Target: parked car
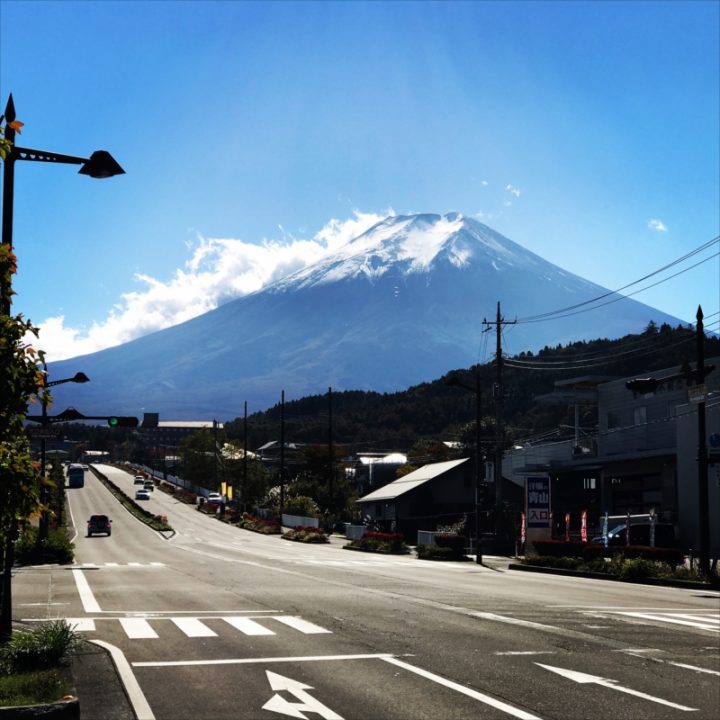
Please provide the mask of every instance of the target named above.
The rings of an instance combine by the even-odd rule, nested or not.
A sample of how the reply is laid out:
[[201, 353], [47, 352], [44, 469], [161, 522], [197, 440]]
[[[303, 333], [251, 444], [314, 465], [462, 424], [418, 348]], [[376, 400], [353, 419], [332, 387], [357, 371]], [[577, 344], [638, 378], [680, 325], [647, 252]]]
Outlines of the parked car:
[[[669, 523], [655, 523], [655, 532], [654, 543], [655, 547], [671, 548], [676, 546], [675, 534], [673, 525]], [[630, 545], [650, 546], [650, 522], [646, 523], [636, 523], [630, 525]], [[611, 529], [607, 535], [607, 546], [621, 546], [626, 544], [626, 525], [622, 524]], [[604, 542], [602, 536], [593, 537], [591, 542], [601, 544]]]
[[151, 496], [148, 490], [144, 488], [136, 490], [135, 497], [136, 500], [149, 500]]
[[223, 499], [223, 497], [220, 493], [214, 492], [210, 492], [207, 497], [207, 502], [210, 503], [221, 503]]
[[134, 484], [137, 485], [144, 485], [145, 483], [145, 479], [144, 477], [140, 475], [136, 475], [134, 478]]
[[87, 537], [90, 537], [94, 534], [99, 534], [103, 533], [110, 537], [111, 533], [111, 521], [107, 515], [92, 515], [87, 523]]

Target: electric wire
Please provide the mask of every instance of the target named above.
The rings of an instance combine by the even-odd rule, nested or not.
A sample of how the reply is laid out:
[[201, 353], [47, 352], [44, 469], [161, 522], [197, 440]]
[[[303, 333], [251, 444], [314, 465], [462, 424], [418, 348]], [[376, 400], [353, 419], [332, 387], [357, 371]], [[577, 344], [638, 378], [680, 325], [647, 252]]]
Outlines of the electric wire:
[[[720, 236], [716, 236], [692, 251], [656, 270], [616, 290], [606, 292], [599, 296], [567, 307], [532, 316], [517, 319], [517, 323], [525, 323], [536, 322], [568, 316], [576, 313], [570, 312], [597, 302], [611, 296], [615, 295], [679, 264], [705, 250], [720, 241]], [[608, 302], [615, 302], [638, 293], [662, 283], [688, 271], [718, 256], [720, 253], [716, 253], [684, 269], [645, 288], [640, 289], [632, 293], [615, 298]], [[589, 308], [583, 311], [595, 309], [609, 303], [604, 303], [595, 307]]]

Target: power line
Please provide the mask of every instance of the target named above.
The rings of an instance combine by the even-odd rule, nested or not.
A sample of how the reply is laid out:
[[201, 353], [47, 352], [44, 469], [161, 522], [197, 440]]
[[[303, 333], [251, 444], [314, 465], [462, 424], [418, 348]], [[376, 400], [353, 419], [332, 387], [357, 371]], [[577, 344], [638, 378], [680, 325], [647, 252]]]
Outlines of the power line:
[[570, 316], [578, 313], [569, 311], [587, 308], [578, 312], [586, 312], [637, 294], [686, 272], [720, 255], [720, 253], [716, 253], [699, 261], [693, 265], [648, 286], [626, 295], [622, 295], [602, 304], [589, 308], [585, 307], [599, 301], [615, 295], [677, 265], [702, 252], [720, 241], [720, 236], [716, 236], [692, 251], [660, 268], [616, 290], [606, 292], [599, 296], [567, 307], [532, 316], [518, 319], [517, 323], [525, 323], [536, 322]]

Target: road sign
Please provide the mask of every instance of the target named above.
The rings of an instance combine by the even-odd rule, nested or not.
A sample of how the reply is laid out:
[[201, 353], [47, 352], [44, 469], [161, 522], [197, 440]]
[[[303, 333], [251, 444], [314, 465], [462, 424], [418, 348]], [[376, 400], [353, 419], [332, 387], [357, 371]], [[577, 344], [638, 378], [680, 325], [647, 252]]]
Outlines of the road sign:
[[63, 436], [63, 430], [61, 427], [45, 426], [27, 426], [26, 431], [29, 438], [36, 439], [54, 439]]

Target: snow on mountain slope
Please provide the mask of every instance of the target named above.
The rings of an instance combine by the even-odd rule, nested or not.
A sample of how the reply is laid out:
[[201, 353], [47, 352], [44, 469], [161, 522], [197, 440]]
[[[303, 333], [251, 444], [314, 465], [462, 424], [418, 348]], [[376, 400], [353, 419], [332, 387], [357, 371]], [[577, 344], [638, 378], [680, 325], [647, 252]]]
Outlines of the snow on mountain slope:
[[[330, 256], [259, 291], [233, 301], [182, 324], [97, 353], [52, 364], [50, 372], [56, 377], [82, 369], [93, 381], [80, 387], [70, 384], [56, 387], [56, 409], [72, 404], [86, 414], [160, 412], [165, 419], [210, 418], [236, 418], [245, 400], [254, 411], [276, 404], [282, 389], [288, 398], [343, 389], [392, 391], [437, 378], [449, 370], [489, 359], [481, 354], [484, 318], [494, 319], [498, 301], [505, 319], [511, 320], [569, 307], [608, 293], [606, 289], [556, 267], [477, 221], [454, 213], [443, 216], [426, 214], [388, 217]], [[576, 340], [618, 336], [643, 330], [650, 320], [678, 325], [679, 321], [629, 298], [586, 312], [566, 313], [552, 322], [521, 322], [507, 327], [502, 346], [510, 354]]]

